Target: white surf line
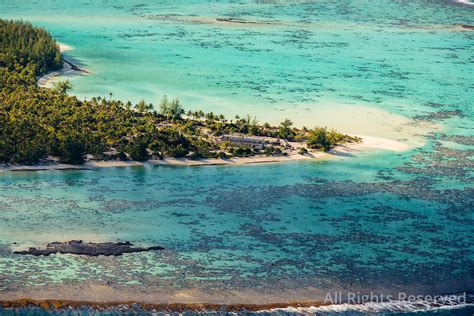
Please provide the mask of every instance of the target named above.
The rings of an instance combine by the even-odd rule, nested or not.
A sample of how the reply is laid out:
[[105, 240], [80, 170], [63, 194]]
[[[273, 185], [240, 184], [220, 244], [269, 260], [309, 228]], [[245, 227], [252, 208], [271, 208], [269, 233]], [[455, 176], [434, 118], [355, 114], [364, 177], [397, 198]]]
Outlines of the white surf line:
[[350, 304], [346, 303], [338, 304], [324, 305], [316, 307], [297, 307], [279, 308], [268, 311], [258, 311], [261, 312], [281, 312], [305, 314], [349, 312], [372, 313], [395, 312], [421, 312], [451, 309], [457, 309], [474, 306], [472, 294], [464, 294], [429, 296], [425, 299], [403, 300], [395, 300], [384, 302], [369, 302], [357, 304]]
[[455, 2], [463, 4], [470, 6], [474, 6], [474, 2], [468, 1], [470, 0], [458, 0]]

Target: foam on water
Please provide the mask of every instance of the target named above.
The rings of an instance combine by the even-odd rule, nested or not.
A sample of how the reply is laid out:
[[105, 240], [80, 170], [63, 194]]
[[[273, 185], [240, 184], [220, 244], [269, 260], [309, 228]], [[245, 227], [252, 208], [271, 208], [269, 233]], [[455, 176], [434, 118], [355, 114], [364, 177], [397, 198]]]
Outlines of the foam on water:
[[370, 313], [407, 313], [434, 312], [452, 310], [460, 310], [467, 309], [474, 306], [474, 295], [461, 294], [449, 295], [444, 295], [426, 300], [421, 299], [417, 299], [401, 301], [381, 302], [369, 302], [358, 304], [338, 304], [316, 307], [303, 308], [291, 307], [280, 309], [274, 309], [266, 311], [261, 311], [261, 313], [284, 313], [311, 314], [324, 315], [329, 314]]
[[458, 0], [454, 2], [460, 3], [471, 6], [474, 6], [474, 2], [473, 2], [470, 0]]

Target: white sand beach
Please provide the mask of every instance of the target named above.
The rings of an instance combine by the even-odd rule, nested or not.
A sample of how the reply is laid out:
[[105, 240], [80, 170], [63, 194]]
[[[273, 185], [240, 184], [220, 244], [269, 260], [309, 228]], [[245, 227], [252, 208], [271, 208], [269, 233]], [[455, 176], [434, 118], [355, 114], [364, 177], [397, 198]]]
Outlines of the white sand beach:
[[53, 79], [57, 77], [72, 71], [74, 71], [71, 66], [67, 63], [63, 63], [63, 68], [60, 70], [51, 72], [47, 74], [42, 76], [38, 79], [37, 83], [39, 87], [45, 87], [49, 86]]
[[288, 143], [294, 148], [287, 156], [270, 156], [260, 155], [249, 157], [235, 157], [227, 159], [218, 159], [214, 158], [204, 159], [173, 158], [169, 157], [159, 160], [155, 159], [144, 162], [130, 161], [89, 161], [81, 165], [74, 165], [55, 163], [34, 165], [0, 164], [0, 172], [11, 171], [30, 171], [53, 170], [78, 170], [102, 168], [115, 167], [125, 167], [151, 165], [186, 166], [234, 165], [241, 165], [267, 163], [275, 163], [290, 162], [344, 156], [368, 150], [385, 150], [397, 152], [408, 150], [413, 147], [401, 142], [389, 139], [360, 135], [352, 135], [360, 137], [364, 140], [359, 143], [350, 143], [337, 146], [328, 152], [311, 151], [303, 155], [298, 153], [298, 149], [304, 144], [292, 142]]
[[[90, 72], [85, 70], [83, 71], [79, 71], [73, 67], [76, 67], [68, 61], [63, 62], [63, 68], [57, 71], [54, 71], [39, 77], [37, 83], [39, 87], [46, 87], [50, 86], [54, 79], [62, 75], [68, 74], [71, 73], [88, 73]], [[71, 46], [63, 43], [58, 43], [61, 53], [74, 50], [75, 49]]]

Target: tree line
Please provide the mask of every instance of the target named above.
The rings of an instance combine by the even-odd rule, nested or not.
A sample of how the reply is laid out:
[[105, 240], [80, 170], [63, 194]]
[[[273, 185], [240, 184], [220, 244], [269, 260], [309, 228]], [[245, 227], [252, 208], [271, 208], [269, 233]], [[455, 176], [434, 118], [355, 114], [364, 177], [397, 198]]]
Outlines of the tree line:
[[0, 20], [0, 67], [10, 67], [17, 64], [24, 67], [28, 65], [35, 65], [35, 75], [40, 75], [53, 70], [57, 70], [62, 68], [63, 63], [58, 46], [50, 34], [45, 29], [34, 27], [29, 23], [3, 20]]

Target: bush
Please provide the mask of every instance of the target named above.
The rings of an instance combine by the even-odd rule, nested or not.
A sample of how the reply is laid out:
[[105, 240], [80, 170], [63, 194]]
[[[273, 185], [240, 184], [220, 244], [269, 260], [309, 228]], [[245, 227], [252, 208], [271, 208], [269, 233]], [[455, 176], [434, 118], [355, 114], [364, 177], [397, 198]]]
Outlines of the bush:
[[279, 156], [283, 154], [283, 152], [280, 148], [271, 146], [266, 148], [265, 149], [265, 155], [270, 156]]
[[184, 146], [180, 144], [175, 147], [172, 147], [168, 148], [167, 153], [172, 157], [177, 158], [181, 158], [186, 156], [189, 152], [189, 150], [184, 147]]
[[17, 63], [24, 67], [30, 64], [35, 64], [35, 72], [37, 76], [53, 70], [57, 70], [62, 68], [63, 63], [59, 48], [50, 34], [46, 30], [39, 28], [33, 27], [29, 22], [0, 20], [0, 66], [12, 67]]
[[127, 155], [124, 153], [126, 152], [120, 151], [117, 156], [118, 159], [122, 161], [127, 161], [128, 159]]
[[148, 160], [148, 156], [147, 149], [148, 143], [143, 139], [136, 139], [130, 144], [129, 145], [128, 152], [130, 156], [131, 159], [135, 161], [144, 161]]
[[226, 153], [222, 151], [220, 151], [217, 153], [216, 154], [215, 158], [220, 159], [227, 159], [228, 157]]
[[301, 147], [298, 151], [298, 152], [300, 155], [304, 155], [308, 153], [308, 151], [305, 147]]
[[72, 137], [67, 137], [61, 142], [60, 149], [60, 161], [64, 163], [71, 164], [82, 164], [84, 161], [85, 148], [84, 144], [80, 139]]
[[315, 149], [326, 151], [329, 151], [333, 145], [328, 137], [328, 132], [326, 128], [316, 128], [309, 133], [309, 138], [307, 142], [307, 146], [310, 148]]
[[245, 157], [249, 156], [253, 154], [252, 150], [250, 148], [242, 147], [237, 147], [239, 148], [234, 148], [232, 151], [233, 155], [237, 157]]

